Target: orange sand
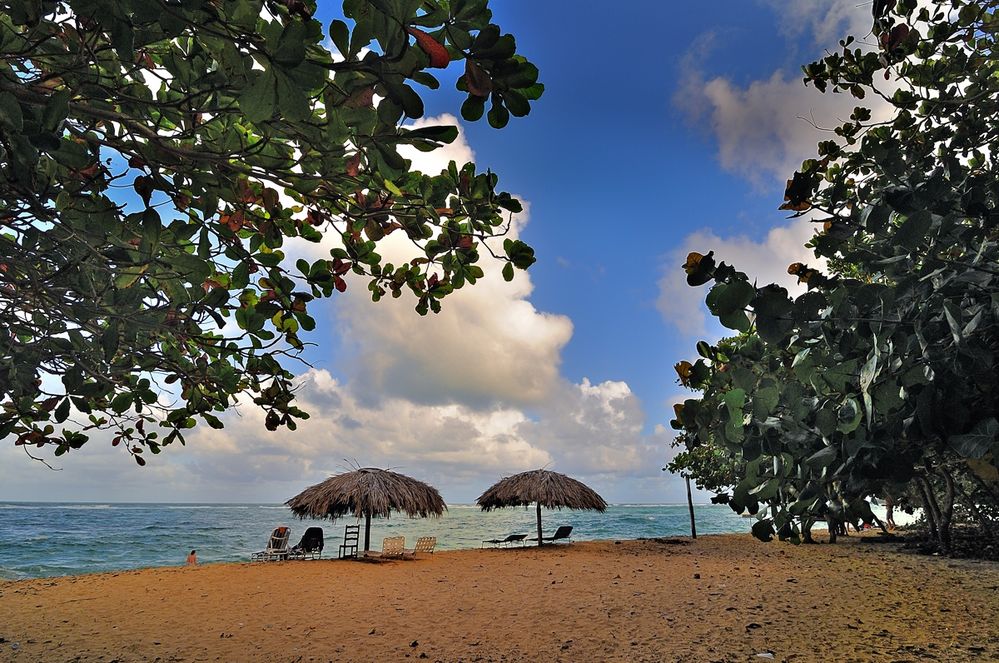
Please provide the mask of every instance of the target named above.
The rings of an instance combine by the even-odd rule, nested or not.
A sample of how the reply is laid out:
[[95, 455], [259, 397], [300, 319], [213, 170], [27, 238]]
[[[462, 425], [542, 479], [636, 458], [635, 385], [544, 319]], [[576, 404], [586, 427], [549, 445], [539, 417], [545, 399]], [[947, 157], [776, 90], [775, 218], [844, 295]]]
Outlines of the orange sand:
[[334, 560], [208, 565], [0, 583], [0, 661], [399, 661], [409, 658], [436, 661], [923, 661], [999, 660], [999, 564], [916, 556], [852, 537], [841, 545], [794, 546], [774, 542], [766, 545], [740, 535], [703, 537], [688, 545], [669, 545], [652, 541], [590, 542], [550, 548], [444, 552], [422, 560], [367, 563]]

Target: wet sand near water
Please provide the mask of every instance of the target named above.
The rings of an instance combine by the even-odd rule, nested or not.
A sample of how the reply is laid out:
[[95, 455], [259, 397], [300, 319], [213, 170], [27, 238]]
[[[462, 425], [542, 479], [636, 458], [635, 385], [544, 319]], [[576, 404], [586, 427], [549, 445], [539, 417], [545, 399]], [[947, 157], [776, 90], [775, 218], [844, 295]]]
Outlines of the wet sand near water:
[[999, 661], [999, 564], [899, 553], [893, 544], [868, 543], [855, 536], [838, 545], [797, 546], [758, 542], [745, 535], [717, 535], [675, 545], [655, 541], [583, 542], [558, 547], [442, 552], [423, 559], [372, 563], [334, 560], [204, 565], [0, 583], [0, 661], [184, 661], [548, 661]]

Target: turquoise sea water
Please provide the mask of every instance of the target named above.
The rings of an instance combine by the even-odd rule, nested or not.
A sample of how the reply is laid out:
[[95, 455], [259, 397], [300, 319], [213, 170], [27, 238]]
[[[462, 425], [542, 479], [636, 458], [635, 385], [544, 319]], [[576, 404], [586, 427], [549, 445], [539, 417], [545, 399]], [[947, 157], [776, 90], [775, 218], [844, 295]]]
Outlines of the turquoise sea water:
[[[356, 522], [350, 518], [333, 523], [296, 519], [285, 506], [241, 504], [118, 504], [0, 503], [0, 579], [15, 579], [183, 564], [188, 551], [196, 548], [200, 562], [247, 561], [252, 552], [263, 548], [272, 527], [283, 524], [292, 527], [292, 543], [296, 543], [308, 526], [319, 525], [325, 529], [325, 557], [335, 557], [345, 524]], [[535, 536], [536, 516], [534, 509], [513, 508], [484, 513], [474, 505], [453, 504], [441, 519], [410, 519], [402, 515], [372, 520], [371, 547], [379, 550], [383, 536], [405, 535], [410, 546], [422, 535], [437, 536], [439, 549], [479, 548], [483, 539], [501, 538], [513, 532]], [[619, 539], [689, 535], [687, 505], [611, 505], [605, 513], [543, 510], [544, 534], [549, 535], [561, 524], [573, 525], [574, 540]], [[721, 504], [695, 506], [698, 533], [748, 532], [751, 522]]]

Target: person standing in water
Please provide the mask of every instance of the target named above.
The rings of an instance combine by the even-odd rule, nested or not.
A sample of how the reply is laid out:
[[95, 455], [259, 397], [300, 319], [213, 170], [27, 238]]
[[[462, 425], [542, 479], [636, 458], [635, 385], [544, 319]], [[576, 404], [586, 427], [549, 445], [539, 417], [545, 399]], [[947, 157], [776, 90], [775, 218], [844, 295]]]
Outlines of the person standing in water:
[[196, 550], [191, 550], [186, 560], [186, 565], [197, 565], [198, 561], [197, 559]]

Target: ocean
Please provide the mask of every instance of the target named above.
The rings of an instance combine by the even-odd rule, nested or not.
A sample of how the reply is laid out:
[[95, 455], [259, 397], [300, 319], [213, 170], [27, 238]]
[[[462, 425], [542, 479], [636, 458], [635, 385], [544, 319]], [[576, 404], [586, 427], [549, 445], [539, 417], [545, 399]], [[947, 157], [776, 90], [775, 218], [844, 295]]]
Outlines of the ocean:
[[[308, 526], [318, 525], [325, 529], [325, 557], [335, 557], [346, 524], [355, 523], [353, 517], [331, 522], [296, 519], [285, 506], [250, 504], [8, 503], [0, 503], [0, 580], [77, 574], [183, 564], [188, 553], [194, 548], [201, 563], [248, 561], [251, 553], [263, 548], [273, 527], [288, 524], [292, 529], [291, 543], [296, 543]], [[372, 520], [371, 547], [380, 550], [382, 537], [404, 535], [410, 547], [418, 536], [437, 536], [439, 550], [478, 548], [484, 539], [502, 538], [511, 533], [536, 534], [535, 509], [511, 508], [484, 513], [475, 505], [452, 504], [440, 519], [409, 519], [404, 515]], [[612, 504], [604, 513], [581, 511], [542, 511], [545, 535], [551, 535], [559, 524], [573, 525], [573, 540], [626, 539], [690, 535], [687, 505]], [[752, 520], [738, 516], [726, 505], [695, 505], [698, 534], [748, 532]]]

